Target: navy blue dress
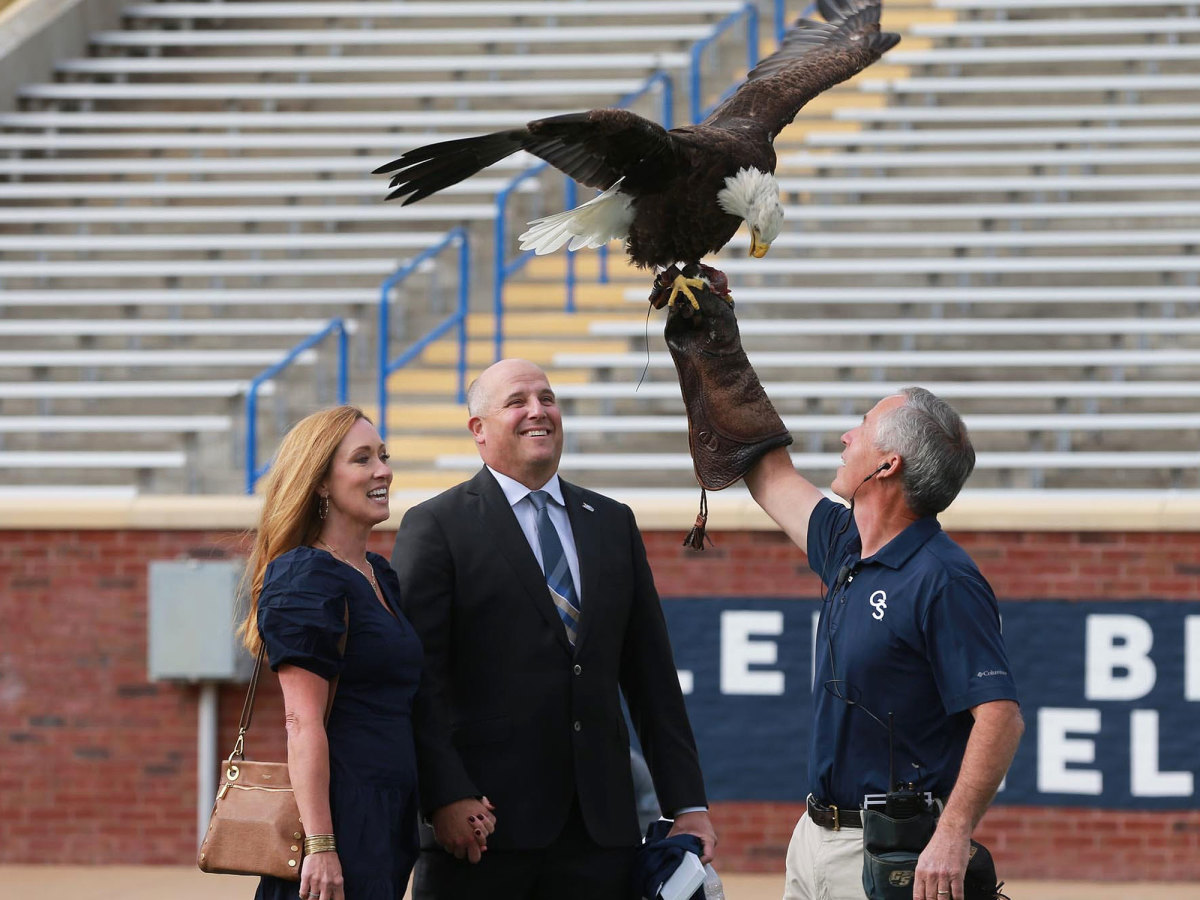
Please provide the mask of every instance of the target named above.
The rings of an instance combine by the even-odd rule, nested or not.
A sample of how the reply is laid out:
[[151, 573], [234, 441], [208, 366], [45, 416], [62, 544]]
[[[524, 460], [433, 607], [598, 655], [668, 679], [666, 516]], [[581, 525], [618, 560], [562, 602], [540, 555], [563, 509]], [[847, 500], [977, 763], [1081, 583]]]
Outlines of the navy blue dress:
[[[375, 553], [366, 554], [393, 615], [382, 607], [364, 576], [322, 550], [301, 545], [269, 563], [259, 600], [258, 623], [272, 670], [285, 663], [299, 666], [329, 680], [341, 673], [327, 727], [330, 761], [330, 798], [333, 827], [344, 877], [346, 900], [396, 900], [404, 896], [418, 850], [417, 819], [417, 777], [411, 709], [420, 679], [423, 650], [418, 636], [399, 608], [399, 582], [386, 560]], [[298, 884], [264, 876], [255, 895], [258, 900], [297, 900]], [[337, 652], [348, 604], [349, 630], [344, 659]]]

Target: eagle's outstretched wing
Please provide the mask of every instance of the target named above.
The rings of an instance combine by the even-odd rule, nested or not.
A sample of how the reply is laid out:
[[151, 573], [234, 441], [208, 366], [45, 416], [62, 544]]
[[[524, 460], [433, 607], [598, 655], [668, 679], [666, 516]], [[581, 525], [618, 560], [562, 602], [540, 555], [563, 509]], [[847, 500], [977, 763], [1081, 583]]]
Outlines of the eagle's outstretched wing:
[[737, 120], [754, 122], [764, 129], [772, 140], [789, 123], [806, 103], [829, 88], [849, 78], [876, 61], [901, 40], [898, 34], [880, 31], [880, 0], [818, 0], [818, 7], [826, 23], [802, 18], [787, 32], [779, 49], [755, 66], [739, 89], [713, 112], [702, 124], [718, 127], [728, 127]]
[[634, 168], [659, 161], [666, 166], [674, 156], [674, 139], [659, 124], [622, 109], [599, 109], [585, 112], [560, 115], [530, 122], [526, 127], [472, 138], [441, 142], [418, 148], [375, 170], [375, 174], [392, 174], [388, 199], [403, 197], [406, 206], [460, 181], [521, 149], [546, 161], [581, 184], [603, 190], [610, 187]]

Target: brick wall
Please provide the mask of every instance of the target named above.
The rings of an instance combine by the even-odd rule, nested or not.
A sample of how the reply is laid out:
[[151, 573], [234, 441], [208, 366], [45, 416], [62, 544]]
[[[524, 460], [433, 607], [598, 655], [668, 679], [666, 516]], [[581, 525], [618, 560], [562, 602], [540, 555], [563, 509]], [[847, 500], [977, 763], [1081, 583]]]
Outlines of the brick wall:
[[[146, 583], [148, 562], [186, 557], [211, 558], [241, 555], [245, 539], [236, 531], [112, 530], [0, 531], [0, 863], [188, 863], [194, 858], [197, 688], [146, 681]], [[955, 533], [1005, 600], [1026, 600], [1048, 595], [1064, 599], [1194, 598], [1200, 595], [1200, 533], [970, 532]], [[977, 835], [998, 857], [1005, 877], [1200, 880], [1200, 812], [1116, 812], [1007, 806], [990, 811]], [[662, 595], [814, 595], [818, 588], [799, 551], [777, 532], [715, 532], [716, 546], [700, 556], [681, 550], [678, 529], [644, 535]], [[725, 803], [714, 806], [724, 865], [730, 871], [781, 871], [783, 853], [800, 808], [795, 804]], [[284, 758], [279, 689], [270, 678], [260, 696], [249, 748], [255, 754]], [[221, 691], [219, 752], [230, 747], [241, 703], [241, 688]], [[387, 554], [392, 534], [379, 532], [373, 548]]]

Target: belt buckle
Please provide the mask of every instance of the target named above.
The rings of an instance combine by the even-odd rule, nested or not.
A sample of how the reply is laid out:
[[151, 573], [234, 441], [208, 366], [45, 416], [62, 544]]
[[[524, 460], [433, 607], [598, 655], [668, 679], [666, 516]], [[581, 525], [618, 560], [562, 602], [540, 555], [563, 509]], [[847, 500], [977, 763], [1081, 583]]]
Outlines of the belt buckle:
[[832, 830], [836, 832], [841, 830], [838, 806], [831, 804], [829, 808], [831, 810], [833, 818], [833, 825]]

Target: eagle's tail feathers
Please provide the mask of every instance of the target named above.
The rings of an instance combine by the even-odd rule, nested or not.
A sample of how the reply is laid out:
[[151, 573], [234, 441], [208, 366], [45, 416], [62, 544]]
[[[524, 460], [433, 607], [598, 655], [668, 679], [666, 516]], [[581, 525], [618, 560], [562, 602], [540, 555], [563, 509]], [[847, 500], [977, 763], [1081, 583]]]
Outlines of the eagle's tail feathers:
[[586, 248], [597, 248], [616, 238], [625, 239], [633, 219], [632, 198], [619, 192], [620, 180], [606, 191], [576, 208], [537, 219], [529, 223], [531, 227], [519, 236], [521, 250], [533, 250], [538, 255], [550, 254], [567, 244], [570, 251]]
[[386, 199], [405, 197], [404, 205], [415, 202], [459, 182], [521, 149], [525, 131], [506, 131], [482, 136], [442, 142], [410, 150], [398, 159], [375, 170], [377, 174], [393, 174], [389, 186], [393, 189]]

